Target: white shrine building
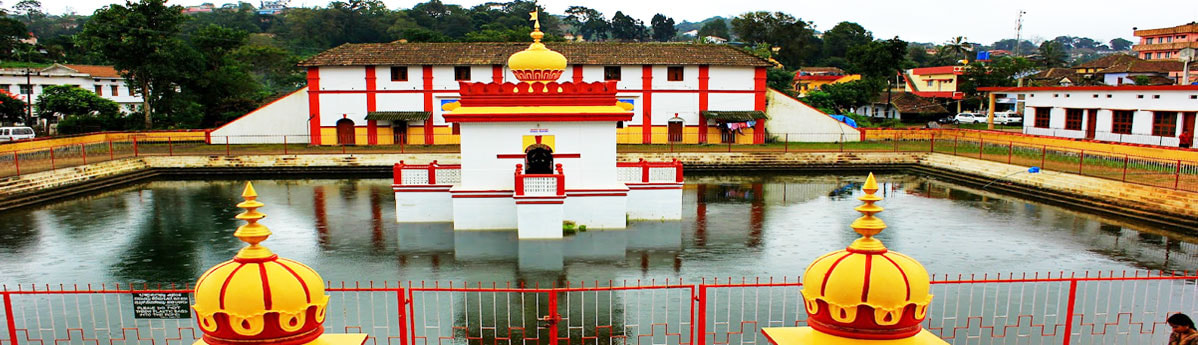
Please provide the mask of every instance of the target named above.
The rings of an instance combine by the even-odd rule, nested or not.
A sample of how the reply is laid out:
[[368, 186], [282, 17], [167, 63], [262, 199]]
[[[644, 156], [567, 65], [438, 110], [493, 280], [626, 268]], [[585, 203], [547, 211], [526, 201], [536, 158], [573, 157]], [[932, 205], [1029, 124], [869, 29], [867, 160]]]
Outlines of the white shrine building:
[[394, 167], [394, 186], [398, 222], [453, 222], [455, 230], [517, 229], [520, 239], [562, 238], [565, 221], [593, 229], [625, 229], [629, 219], [681, 220], [682, 166], [676, 161], [665, 163], [616, 163], [617, 122], [633, 120], [635, 105], [618, 100], [618, 81], [591, 82], [557, 81], [567, 69], [567, 59], [561, 54], [546, 48], [540, 41], [542, 34], [539, 29], [533, 32], [534, 42], [525, 50], [512, 54], [507, 63], [517, 83], [460, 81], [457, 100], [441, 105], [442, 117], [460, 132], [461, 164], [452, 166], [435, 164], [410, 165], [402, 162]]

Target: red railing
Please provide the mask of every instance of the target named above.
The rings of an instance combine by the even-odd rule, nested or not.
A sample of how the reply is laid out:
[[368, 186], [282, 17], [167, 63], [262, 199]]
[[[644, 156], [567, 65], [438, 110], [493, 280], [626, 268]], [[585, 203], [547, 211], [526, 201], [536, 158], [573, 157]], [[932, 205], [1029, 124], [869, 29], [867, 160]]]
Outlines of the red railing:
[[[546, 195], [565, 196], [565, 191], [563, 165], [559, 163], [555, 165], [556, 174], [524, 174], [523, 164], [516, 164], [514, 176], [515, 196], [524, 196], [527, 192], [531, 192], [535, 195]], [[546, 188], [533, 188], [530, 190], [525, 190], [529, 181], [544, 181], [549, 180], [554, 181], [555, 185], [552, 189], [554, 194], [547, 194]]]
[[[429, 164], [418, 165], [414, 164], [406, 164], [403, 160], [393, 165], [393, 185], [424, 185], [447, 184], [455, 184], [460, 182], [460, 176], [461, 164], [439, 164], [437, 160], [434, 160]], [[405, 171], [409, 171], [408, 172], [405, 179]]]
[[[676, 281], [615, 281], [554, 284], [550, 286], [490, 283], [382, 282], [330, 284], [326, 291], [331, 295], [326, 330], [332, 333], [368, 333], [372, 344], [429, 345], [437, 343], [480, 342], [484, 344], [677, 344], [681, 345], [764, 344], [759, 328], [806, 325], [800, 279], [702, 279], [697, 285]], [[1170, 331], [1163, 321], [1170, 313], [1198, 313], [1198, 274], [1191, 272], [1140, 272], [932, 275], [932, 292], [935, 297], [923, 327], [951, 343], [1049, 344], [1112, 343], [1144, 344], [1164, 342]], [[3, 302], [0, 344], [15, 345], [36, 343], [189, 344], [201, 335], [191, 319], [138, 319], [133, 316], [130, 293], [193, 293], [190, 286], [135, 285], [7, 286], [0, 292]]]
[[[622, 182], [639, 182], [643, 183], [656, 182], [673, 182], [682, 183], [684, 177], [682, 164], [677, 158], [669, 162], [648, 162], [642, 158], [635, 162], [617, 162], [617, 169], [620, 169], [619, 175]], [[626, 170], [622, 169], [639, 169], [639, 180], [632, 180]], [[670, 172], [671, 181], [665, 181], [662, 177], [662, 172]]]

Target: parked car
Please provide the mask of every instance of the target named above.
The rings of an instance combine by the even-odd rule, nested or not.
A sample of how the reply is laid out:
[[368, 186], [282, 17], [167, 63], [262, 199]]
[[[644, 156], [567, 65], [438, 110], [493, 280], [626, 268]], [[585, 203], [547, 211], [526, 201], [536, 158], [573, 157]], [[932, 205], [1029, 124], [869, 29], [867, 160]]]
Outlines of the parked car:
[[35, 133], [33, 129], [29, 127], [0, 127], [0, 142], [13, 141], [27, 139], [31, 139], [35, 137]]
[[994, 122], [997, 124], [1011, 125], [1018, 124], [1022, 124], [1023, 120], [1021, 115], [1017, 113], [1013, 112], [996, 112]]
[[960, 113], [953, 117], [956, 123], [966, 124], [975, 123], [982, 123], [986, 122], [986, 116], [981, 114], [971, 113]]
[[954, 124], [958, 123], [954, 116], [947, 116], [940, 118], [936, 119], [935, 123], [942, 124]]

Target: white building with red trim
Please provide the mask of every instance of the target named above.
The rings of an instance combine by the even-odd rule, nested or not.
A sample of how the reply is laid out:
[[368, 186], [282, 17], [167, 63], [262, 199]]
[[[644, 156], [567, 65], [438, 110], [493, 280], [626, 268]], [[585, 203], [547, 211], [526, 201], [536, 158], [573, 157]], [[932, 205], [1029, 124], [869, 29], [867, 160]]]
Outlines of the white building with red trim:
[[[299, 64], [307, 70], [308, 87], [209, 132], [215, 142], [247, 143], [254, 142], [282, 142], [285, 134], [290, 143], [305, 142], [317, 145], [457, 144], [461, 141], [459, 128], [445, 118], [441, 105], [460, 100], [459, 82], [512, 82], [518, 79], [505, 64], [507, 57], [527, 46], [523, 43], [394, 43], [346, 44], [319, 54]], [[549, 43], [549, 47], [562, 53], [570, 62], [557, 81], [577, 83], [614, 81], [619, 102], [632, 104], [632, 119], [617, 123], [619, 143], [762, 143], [766, 141], [766, 120], [800, 123], [820, 123], [824, 132], [855, 132], [852, 128], [818, 112], [767, 114], [766, 70], [771, 63], [732, 47], [717, 45], [641, 43], [578, 43]]]
[[112, 66], [92, 65], [55, 64], [42, 68], [10, 68], [0, 69], [0, 89], [5, 91], [28, 103], [36, 102], [47, 86], [70, 85], [94, 92], [100, 97], [114, 101], [121, 106], [122, 111], [132, 111], [142, 103], [142, 98], [138, 95], [133, 94], [127, 86], [123, 77]]
[[[1024, 99], [1025, 106], [1023, 133], [1028, 134], [1090, 140], [1177, 147], [1183, 145], [1193, 147], [1193, 135], [1198, 129], [1194, 126], [1198, 113], [1198, 86], [1086, 86], [1064, 87], [999, 87], [979, 88], [980, 91], [1005, 94], [1009, 97]], [[1183, 133], [1189, 133], [1188, 143], [1183, 141]]]

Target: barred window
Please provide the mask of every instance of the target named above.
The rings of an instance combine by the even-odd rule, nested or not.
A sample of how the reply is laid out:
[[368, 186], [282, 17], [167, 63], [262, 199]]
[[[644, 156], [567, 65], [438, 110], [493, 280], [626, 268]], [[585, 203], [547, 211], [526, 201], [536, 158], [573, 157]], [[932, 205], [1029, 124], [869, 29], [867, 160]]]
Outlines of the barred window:
[[1035, 109], [1034, 127], [1038, 128], [1049, 128], [1050, 121], [1051, 107], [1039, 107]]
[[1134, 116], [1134, 111], [1128, 110], [1114, 110], [1112, 116], [1112, 125], [1111, 132], [1118, 134], [1131, 134], [1132, 130], [1132, 120]]
[[1070, 130], [1081, 130], [1082, 127], [1083, 109], [1066, 109], [1065, 129]]
[[1152, 136], [1162, 136], [1171, 137], [1176, 136], [1177, 118], [1177, 112], [1158, 111], [1154, 112]]

